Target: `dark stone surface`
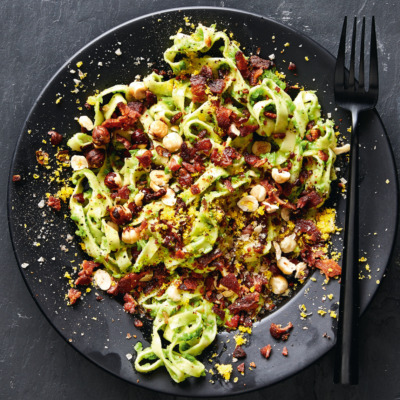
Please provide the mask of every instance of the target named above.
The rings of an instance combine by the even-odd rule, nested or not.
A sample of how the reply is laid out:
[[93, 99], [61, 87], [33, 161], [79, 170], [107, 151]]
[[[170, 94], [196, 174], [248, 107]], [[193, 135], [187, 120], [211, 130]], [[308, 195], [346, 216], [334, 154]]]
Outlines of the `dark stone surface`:
[[[240, 1], [118, 1], [96, 0], [76, 1], [2, 0], [0, 4], [1, 43], [0, 48], [2, 131], [0, 142], [2, 153], [0, 161], [1, 197], [0, 215], [4, 222], [0, 237], [0, 253], [2, 276], [0, 283], [1, 342], [0, 351], [0, 399], [81, 399], [88, 398], [107, 399], [122, 398], [129, 399], [172, 398], [135, 387], [119, 380], [90, 363], [62, 340], [42, 315], [27, 291], [14, 259], [6, 223], [6, 188], [11, 157], [17, 139], [30, 108], [43, 87], [60, 66], [81, 47], [100, 34], [125, 21], [150, 12], [173, 7], [196, 5], [210, 5], [237, 8], [271, 17], [303, 32], [335, 54], [343, 15], [371, 16], [375, 15], [377, 19], [381, 73], [380, 79], [381, 93], [377, 108], [388, 131], [396, 157], [396, 163], [400, 165], [400, 137], [398, 133], [400, 107], [399, 86], [400, 77], [399, 26], [400, 4], [397, 0], [336, 2], [313, 0], [305, 2], [277, 0], [244, 2]], [[360, 385], [353, 387], [334, 386], [332, 382], [333, 352], [329, 353], [314, 364], [293, 377], [272, 387], [238, 398], [321, 399], [400, 399], [400, 343], [398, 339], [400, 327], [399, 309], [400, 301], [400, 268], [399, 245], [397, 245], [392, 261], [387, 270], [387, 275], [367, 311], [361, 319], [360, 358]]]

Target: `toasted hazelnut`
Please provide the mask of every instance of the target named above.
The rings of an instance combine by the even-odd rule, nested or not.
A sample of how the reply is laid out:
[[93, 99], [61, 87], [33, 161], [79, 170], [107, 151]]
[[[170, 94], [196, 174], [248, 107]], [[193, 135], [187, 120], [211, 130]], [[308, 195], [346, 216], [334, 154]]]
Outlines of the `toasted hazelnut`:
[[101, 269], [99, 269], [94, 272], [93, 276], [95, 284], [102, 290], [106, 291], [107, 290], [111, 287], [112, 281], [110, 274], [106, 271]]
[[270, 152], [271, 150], [271, 145], [269, 142], [265, 141], [255, 141], [252, 146], [252, 151], [254, 155], [259, 156]]
[[143, 82], [135, 81], [129, 84], [129, 91], [130, 93], [135, 99], [140, 100], [145, 98], [146, 96], [146, 92], [147, 88]]
[[276, 182], [280, 184], [287, 182], [290, 178], [290, 172], [286, 171], [284, 171], [278, 172], [280, 171], [276, 168], [273, 168], [271, 173], [272, 177], [275, 181]]
[[145, 195], [144, 193], [140, 191], [141, 192], [139, 192], [135, 195], [134, 200], [136, 206], [142, 206], [143, 202], [143, 199]]
[[108, 144], [110, 141], [110, 134], [107, 128], [106, 128], [102, 126], [95, 126], [93, 130], [92, 135], [93, 143], [97, 146], [102, 146]]
[[235, 124], [231, 124], [228, 130], [228, 134], [231, 136], [240, 136], [240, 130], [237, 128]]
[[280, 260], [280, 259], [282, 255], [282, 251], [280, 245], [275, 241], [273, 241], [273, 247], [274, 245], [276, 255], [276, 259], [277, 261]]
[[114, 172], [110, 172], [105, 176], [104, 183], [109, 189], [117, 189], [121, 187], [122, 183], [122, 182], [121, 178], [119, 174]]
[[183, 144], [183, 140], [179, 133], [175, 132], [169, 132], [163, 139], [163, 144], [166, 149], [171, 152], [175, 152], [179, 150]]
[[277, 262], [277, 265], [280, 270], [286, 275], [289, 275], [293, 273], [296, 269], [296, 265], [290, 261], [285, 257], [281, 257]]
[[293, 252], [297, 245], [297, 243], [295, 239], [296, 238], [296, 234], [294, 233], [292, 234], [287, 236], [281, 241], [280, 245], [282, 252], [287, 253]]
[[140, 229], [138, 228], [131, 227], [127, 227], [123, 230], [122, 235], [122, 241], [128, 244], [133, 244], [137, 242], [140, 238]]
[[167, 191], [167, 193], [162, 197], [161, 198], [162, 203], [165, 205], [170, 206], [174, 206], [176, 203], [176, 196], [174, 191], [170, 188], [168, 188]]
[[123, 225], [131, 221], [132, 219], [132, 214], [130, 210], [120, 205], [110, 207], [109, 211], [110, 217], [112, 221], [118, 225]]
[[284, 221], [288, 222], [290, 219], [290, 212], [291, 212], [289, 208], [282, 208], [281, 212], [281, 216]]
[[157, 138], [161, 139], [165, 137], [168, 133], [168, 126], [164, 122], [160, 120], [157, 120], [152, 122], [149, 128], [149, 133]]
[[70, 164], [73, 170], [75, 171], [83, 169], [88, 168], [88, 163], [87, 158], [81, 155], [73, 155], [71, 159], [71, 160]]
[[333, 148], [333, 152], [337, 155], [338, 155], [349, 152], [351, 147], [350, 144], [346, 144], [340, 147], [337, 147]]
[[91, 168], [99, 168], [104, 164], [105, 158], [105, 151], [102, 149], [92, 149], [86, 154], [86, 158], [89, 166]]
[[268, 213], [270, 214], [273, 213], [279, 209], [279, 205], [275, 204], [271, 204], [266, 201], [262, 202], [262, 204], [263, 205], [264, 205], [267, 212]]
[[53, 146], [57, 146], [58, 145], [62, 142], [63, 138], [64, 137], [60, 134], [54, 131], [49, 131], [48, 133], [50, 136], [50, 141]]
[[162, 187], [167, 185], [171, 176], [170, 174], [166, 174], [164, 171], [160, 170], [154, 170], [150, 172], [150, 180], [156, 185]]
[[301, 262], [296, 265], [296, 271], [295, 278], [298, 279], [304, 279], [305, 277], [305, 273], [304, 273], [307, 268], [307, 264], [305, 262]]
[[253, 196], [260, 202], [264, 201], [266, 197], [267, 192], [264, 186], [258, 184], [251, 189], [250, 194]]
[[94, 127], [94, 125], [91, 119], [87, 116], [81, 116], [80, 118], [79, 116], [78, 122], [81, 126], [82, 127], [86, 129], [86, 131], [92, 131]]
[[279, 275], [271, 277], [270, 281], [271, 289], [273, 293], [279, 295], [284, 293], [288, 288], [288, 283], [285, 277], [281, 276], [282, 275]]
[[245, 212], [252, 212], [256, 211], [259, 205], [258, 201], [257, 200], [254, 196], [250, 195], [249, 195], [241, 198], [237, 203], [238, 207], [244, 211]]

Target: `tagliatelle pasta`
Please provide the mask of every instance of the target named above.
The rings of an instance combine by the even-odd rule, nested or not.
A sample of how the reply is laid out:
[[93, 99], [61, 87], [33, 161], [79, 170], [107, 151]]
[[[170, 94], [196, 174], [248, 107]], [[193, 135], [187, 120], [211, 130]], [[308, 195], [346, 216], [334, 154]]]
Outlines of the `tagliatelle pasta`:
[[[96, 284], [111, 295], [123, 297], [126, 311], [138, 315], [146, 313], [153, 318], [152, 341], [147, 349], [140, 343], [136, 344], [135, 368], [144, 374], [164, 365], [175, 382], [204, 375], [204, 365], [196, 358], [217, 337], [217, 326], [235, 330], [240, 324], [249, 327], [258, 319], [275, 309], [279, 302], [305, 280], [313, 268], [319, 268], [329, 277], [340, 275], [340, 268], [335, 261], [327, 259], [327, 241], [335, 229], [335, 212], [322, 207], [330, 192], [331, 181], [335, 178], [334, 165], [337, 145], [333, 120], [322, 118], [316, 92], [300, 90], [293, 99], [287, 92], [286, 84], [277, 73], [273, 62], [254, 55], [248, 58], [241, 51], [238, 44], [217, 28], [199, 25], [191, 36], [179, 33], [172, 37], [173, 45], [165, 51], [164, 58], [171, 68], [171, 73], [153, 72], [140, 81], [113, 86], [87, 99], [94, 112], [93, 131], [76, 133], [67, 143], [72, 150], [83, 154], [72, 157], [74, 192], [70, 200], [71, 217], [77, 224], [77, 235], [83, 240], [85, 251], [95, 262], [85, 261], [75, 285], [90, 284], [94, 270], [108, 272], [97, 275]], [[85, 118], [85, 126], [92, 129]]]

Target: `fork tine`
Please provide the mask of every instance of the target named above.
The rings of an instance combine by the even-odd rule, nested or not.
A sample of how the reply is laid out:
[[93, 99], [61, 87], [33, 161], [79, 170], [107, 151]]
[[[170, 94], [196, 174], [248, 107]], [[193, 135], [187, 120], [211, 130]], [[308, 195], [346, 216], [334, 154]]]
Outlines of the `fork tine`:
[[365, 32], [365, 17], [363, 17], [362, 28], [361, 41], [360, 56], [359, 75], [359, 88], [362, 89], [364, 88], [364, 52]]
[[358, 18], [354, 17], [353, 29], [352, 38], [351, 57], [350, 60], [350, 68], [349, 75], [348, 88], [354, 88], [355, 82], [355, 57], [356, 37], [356, 29], [357, 19]]
[[347, 15], [344, 19], [341, 36], [338, 53], [335, 69], [335, 85], [339, 90], [343, 89], [344, 85], [345, 77], [345, 51], [346, 33], [347, 19]]
[[376, 18], [372, 17], [371, 39], [370, 58], [370, 68], [369, 87], [369, 91], [374, 90], [376, 93], [377, 98], [378, 86], [379, 82], [378, 73], [378, 64], [377, 43], [375, 25], [375, 19]]

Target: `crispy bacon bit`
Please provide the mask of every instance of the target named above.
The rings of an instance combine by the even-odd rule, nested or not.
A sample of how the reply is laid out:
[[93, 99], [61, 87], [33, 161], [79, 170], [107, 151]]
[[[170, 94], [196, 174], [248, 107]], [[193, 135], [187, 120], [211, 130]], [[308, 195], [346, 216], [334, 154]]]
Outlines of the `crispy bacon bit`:
[[185, 169], [186, 168], [189, 173], [195, 173], [196, 171], [195, 166], [191, 164], [184, 161], [183, 160], [182, 165]]
[[238, 359], [245, 358], [247, 355], [245, 351], [243, 350], [242, 346], [236, 346], [235, 350], [234, 350], [232, 355], [233, 357]]
[[141, 129], [137, 129], [132, 133], [131, 138], [132, 145], [131, 148], [136, 148], [140, 145], [145, 145], [147, 146], [149, 142], [149, 140], [145, 132], [144, 133]]
[[63, 138], [63, 136], [55, 131], [50, 131], [49, 130], [48, 135], [50, 135], [50, 141], [53, 146], [57, 146], [58, 145], [62, 142]]
[[196, 102], [202, 102], [206, 101], [207, 97], [206, 92], [206, 84], [207, 80], [205, 76], [199, 75], [192, 75], [190, 78], [191, 90], [193, 97], [193, 101]]
[[229, 273], [220, 280], [220, 284], [227, 288], [227, 289], [231, 290], [239, 295], [240, 287], [239, 283], [236, 277], [233, 273]]
[[219, 306], [215, 304], [212, 308], [212, 311], [223, 321], [225, 317], [225, 312], [218, 307]]
[[250, 57], [250, 64], [253, 68], [257, 68], [268, 69], [274, 65], [274, 63], [270, 60], [266, 60], [259, 57], [259, 56], [254, 55]]
[[236, 65], [244, 79], [248, 79], [250, 73], [248, 65], [248, 61], [246, 59], [244, 55], [241, 51], [238, 51], [235, 55]]
[[288, 350], [286, 346], [285, 346], [282, 351], [282, 355], [286, 357], [287, 355], [288, 357]]
[[153, 105], [157, 103], [157, 96], [150, 91], [148, 89], [146, 92], [146, 99], [145, 103], [148, 108], [149, 108]]
[[313, 208], [319, 205], [323, 200], [315, 191], [313, 191], [299, 198], [298, 202], [297, 203], [297, 207], [298, 209], [305, 208]]
[[178, 171], [181, 167], [181, 165], [177, 162], [175, 158], [173, 158], [169, 161], [168, 168], [173, 172], [174, 172]]
[[237, 300], [232, 304], [228, 307], [229, 311], [234, 314], [237, 314], [242, 311], [251, 311], [255, 310], [258, 306], [259, 297], [259, 293], [250, 293]]
[[216, 115], [218, 126], [222, 128], [223, 129], [228, 129], [231, 123], [230, 119], [232, 112], [232, 110], [222, 106], [221, 106], [217, 108]]
[[261, 75], [262, 75], [263, 71], [263, 69], [261, 68], [256, 68], [258, 69], [253, 69], [250, 75], [249, 82], [251, 86], [254, 86], [258, 84], [258, 80]]
[[101, 126], [108, 129], [113, 128], [119, 128], [127, 130], [133, 126], [140, 117], [140, 113], [135, 110], [122, 102], [117, 104], [117, 106], [122, 115], [115, 118], [111, 118], [104, 121]]
[[183, 161], [190, 162], [192, 161], [195, 154], [196, 150], [195, 148], [190, 148], [186, 142], [183, 142], [182, 146], [181, 147], [181, 152], [180, 154], [183, 160]]
[[144, 196], [142, 200], [144, 205], [145, 204], [146, 204], [153, 200], [157, 199], [165, 195], [166, 193], [166, 189], [162, 188], [157, 191], [152, 190], [154, 189], [148, 188], [144, 188], [140, 190], [144, 193]]
[[130, 193], [130, 188], [129, 190], [128, 185], [126, 185], [118, 189], [117, 196], [118, 197], [122, 199], [129, 199]]
[[86, 275], [91, 276], [93, 273], [94, 269], [98, 268], [102, 264], [92, 261], [84, 260], [82, 264], [82, 269], [78, 274], [79, 276]]
[[307, 234], [310, 238], [310, 241], [315, 243], [320, 241], [321, 237], [321, 232], [313, 222], [309, 220], [299, 219], [301, 220], [296, 221], [295, 231]]
[[200, 268], [204, 268], [213, 261], [218, 258], [222, 256], [222, 252], [217, 248], [218, 249], [215, 249], [209, 253], [200, 257], [196, 260], [199, 265]]
[[277, 116], [277, 114], [276, 113], [268, 112], [264, 112], [264, 114], [267, 118], [274, 119], [276, 120]]
[[146, 168], [150, 167], [151, 164], [152, 154], [150, 150], [148, 150], [140, 156], [136, 156], [136, 157], [139, 161], [140, 165], [144, 168]]
[[261, 355], [267, 359], [269, 358], [271, 354], [272, 348], [270, 344], [268, 344], [268, 345], [260, 349], [260, 351]]
[[233, 193], [231, 192], [234, 192], [234, 188], [233, 187], [230, 179], [227, 179], [223, 181], [223, 183], [229, 191], [229, 192]]
[[129, 108], [140, 114], [143, 114], [145, 109], [145, 105], [141, 102], [137, 101], [133, 102], [129, 102], [128, 105]]
[[116, 136], [116, 141], [123, 144], [123, 145], [128, 151], [131, 148], [131, 144], [127, 139], [122, 136], [118, 134]]
[[255, 155], [249, 154], [246, 151], [244, 154], [245, 162], [253, 167], [259, 167], [263, 165], [267, 162], [267, 159], [262, 159], [259, 157]]
[[216, 149], [213, 150], [211, 154], [211, 160], [215, 165], [225, 167], [232, 165], [233, 161], [233, 159], [240, 159], [242, 155], [233, 148], [228, 146], [223, 150], [222, 154]]
[[37, 162], [41, 165], [47, 165], [49, 160], [49, 154], [41, 150], [37, 150], [39, 151], [36, 151], [36, 156]]
[[235, 315], [229, 320], [224, 324], [229, 328], [234, 329], [236, 329], [239, 323], [240, 316], [239, 315]]
[[328, 161], [329, 157], [327, 153], [322, 150], [319, 150], [318, 152], [318, 156], [321, 160], [325, 162]]
[[289, 62], [288, 69], [288, 70], [293, 71], [294, 71], [298, 68], [296, 66], [293, 62]]
[[255, 124], [257, 125], [244, 125], [239, 128], [240, 134], [240, 136], [244, 137], [247, 136], [255, 131], [259, 128], [259, 125]]
[[225, 83], [224, 79], [217, 79], [209, 81], [208, 86], [210, 90], [213, 94], [221, 94], [223, 91], [225, 87]]
[[75, 304], [78, 299], [80, 298], [82, 293], [78, 290], [73, 288], [70, 288], [68, 292], [68, 297], [71, 305]]
[[143, 327], [143, 322], [140, 320], [136, 318], [134, 320], [134, 325], [136, 328], [140, 328]]
[[190, 189], [190, 190], [193, 195], [197, 195], [201, 192], [199, 186], [195, 184], [196, 185], [192, 185]]
[[171, 117], [170, 122], [173, 125], [177, 123], [181, 118], [183, 114], [181, 113], [183, 112], [178, 112], [178, 113]]
[[47, 205], [57, 211], [60, 211], [61, 207], [61, 204], [60, 199], [56, 198], [52, 196], [51, 196], [48, 198]]
[[78, 277], [75, 281], [75, 285], [87, 286], [92, 282], [92, 278], [90, 276], [83, 274], [83, 275]]
[[342, 268], [333, 260], [331, 259], [325, 259], [323, 260], [317, 260], [315, 263], [315, 267], [321, 270], [325, 275], [327, 279], [335, 277], [341, 275]]
[[243, 374], [244, 374], [245, 368], [245, 363], [242, 363], [238, 365], [237, 368], [238, 372], [242, 373]]
[[13, 182], [17, 182], [21, 180], [21, 176], [19, 175], [13, 175], [12, 180]]
[[310, 132], [306, 134], [306, 138], [311, 142], [316, 140], [320, 137], [321, 133], [320, 129], [317, 128], [313, 129], [310, 128]]
[[201, 69], [199, 74], [207, 79], [212, 79], [213, 77], [213, 73], [211, 67], [204, 65]]
[[196, 151], [196, 153], [203, 151], [203, 152], [208, 153], [212, 148], [212, 142], [208, 139], [203, 139], [195, 143], [194, 147]]
[[289, 338], [290, 332], [289, 332], [293, 327], [293, 325], [290, 321], [287, 326], [283, 327], [279, 324], [277, 324], [271, 323], [270, 330], [270, 332], [271, 336], [278, 340], [282, 340], [285, 341]]
[[196, 290], [196, 289], [198, 285], [198, 280], [194, 278], [186, 278], [188, 279], [184, 279], [183, 283], [179, 286], [179, 289], [184, 290], [192, 291]]
[[171, 155], [168, 151], [168, 150], [161, 146], [157, 146], [155, 150], [156, 150], [157, 154], [161, 157], [169, 158]]
[[124, 296], [123, 301], [124, 299], [124, 310], [129, 313], [133, 315], [136, 311], [137, 302], [136, 301], [130, 294], [126, 293]]
[[186, 169], [182, 167], [182, 168], [179, 169], [179, 173], [178, 182], [183, 188], [186, 188], [192, 185], [193, 181], [193, 179], [190, 174]]
[[135, 288], [136, 288], [140, 280], [146, 273], [146, 271], [143, 271], [139, 273], [130, 273], [126, 275], [118, 281], [116, 285], [111, 287], [107, 292], [108, 293], [115, 296], [115, 295], [120, 294], [125, 294], [130, 292]]

